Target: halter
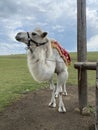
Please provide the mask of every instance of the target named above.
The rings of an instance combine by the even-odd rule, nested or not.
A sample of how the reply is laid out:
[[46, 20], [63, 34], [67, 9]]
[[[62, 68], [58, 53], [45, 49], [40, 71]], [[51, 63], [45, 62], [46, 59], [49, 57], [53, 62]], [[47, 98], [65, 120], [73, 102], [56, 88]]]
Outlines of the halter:
[[30, 42], [33, 42], [37, 47], [43, 45], [45, 45], [48, 41], [49, 40], [45, 41], [47, 42], [39, 43], [30, 38], [29, 32], [27, 32], [28, 40], [28, 48], [30, 48]]

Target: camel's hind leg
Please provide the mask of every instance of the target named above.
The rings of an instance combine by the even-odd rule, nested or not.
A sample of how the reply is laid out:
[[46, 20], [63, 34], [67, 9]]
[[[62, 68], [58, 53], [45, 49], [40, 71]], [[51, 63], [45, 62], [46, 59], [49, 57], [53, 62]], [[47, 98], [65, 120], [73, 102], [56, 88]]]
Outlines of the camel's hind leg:
[[65, 82], [65, 79], [68, 79], [65, 77], [68, 77], [68, 72], [66, 71], [62, 71], [64, 72], [59, 73], [57, 77], [57, 89], [59, 93], [59, 106], [58, 111], [61, 112], [66, 112], [66, 110], [63, 102], [62, 95], [63, 95], [62, 86]]

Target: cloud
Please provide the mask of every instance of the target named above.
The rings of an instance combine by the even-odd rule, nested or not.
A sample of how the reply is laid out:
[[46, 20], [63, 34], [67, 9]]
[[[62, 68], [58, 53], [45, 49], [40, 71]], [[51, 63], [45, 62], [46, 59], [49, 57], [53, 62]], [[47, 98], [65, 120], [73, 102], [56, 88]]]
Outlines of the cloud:
[[[24, 31], [32, 31], [36, 26], [40, 27], [49, 33], [49, 36], [54, 38], [61, 42], [63, 46], [69, 50], [73, 50], [73, 48], [76, 48], [76, 29], [77, 31], [76, 24], [76, 9], [76, 4], [77, 4], [75, 0], [74, 1], [70, 0], [44, 0], [39, 1], [31, 0], [16, 0], [18, 1], [10, 0], [0, 0], [0, 47], [0, 53], [6, 53], [8, 52], [9, 54], [15, 52], [19, 53], [24, 52], [24, 48], [22, 49], [23, 46], [17, 43], [15, 39], [16, 38], [14, 38], [17, 32]], [[98, 2], [97, 0], [91, 1], [93, 0], [88, 0], [87, 5], [87, 20], [88, 26], [87, 24], [88, 30], [88, 39], [92, 39], [90, 38], [93, 37], [98, 34], [98, 12], [97, 8], [98, 6]], [[15, 45], [18, 44], [18, 46]], [[69, 44], [64, 44], [67, 43]]]
[[4, 55], [15, 54], [22, 54], [26, 52], [26, 48], [25, 44], [18, 43], [14, 43], [14, 45], [11, 43], [7, 43], [4, 42], [0, 43], [0, 55]]
[[58, 19], [58, 22], [61, 21], [59, 22], [64, 21], [66, 22], [67, 18], [74, 19], [75, 18], [76, 8], [76, 2], [74, 1], [68, 0], [64, 1], [63, 0], [59, 1], [52, 1], [48, 6], [47, 16], [49, 20], [53, 22], [57, 22]]
[[90, 29], [91, 27], [93, 31], [97, 30], [98, 32], [98, 11], [95, 9], [93, 9], [87, 8], [87, 19], [88, 23], [87, 23]]
[[64, 27], [60, 25], [56, 25], [52, 27], [54, 31], [57, 30], [59, 31], [57, 32], [64, 32]]
[[88, 51], [98, 51], [98, 35], [94, 35], [96, 36], [91, 37], [88, 41], [87, 43]]

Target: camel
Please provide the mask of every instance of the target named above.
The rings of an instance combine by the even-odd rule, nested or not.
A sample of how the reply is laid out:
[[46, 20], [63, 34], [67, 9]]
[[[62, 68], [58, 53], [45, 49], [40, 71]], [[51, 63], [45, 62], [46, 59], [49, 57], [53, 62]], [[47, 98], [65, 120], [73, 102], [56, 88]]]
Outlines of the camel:
[[[61, 112], [66, 112], [66, 109], [64, 105], [62, 95], [63, 95], [63, 91], [62, 87], [64, 87], [64, 94], [67, 95], [66, 86], [66, 82], [68, 78], [68, 69], [67, 65], [64, 61], [62, 57], [60, 55], [57, 49], [53, 48], [52, 49], [51, 42], [55, 41], [52, 39], [47, 37], [47, 35], [48, 33], [37, 28], [32, 32], [19, 32], [15, 37], [17, 41], [22, 42], [26, 44], [28, 49], [27, 52], [27, 61], [29, 70], [34, 80], [35, 80], [38, 82], [40, 82], [49, 81], [50, 85], [50, 87], [52, 90], [52, 95], [51, 100], [49, 104], [49, 107], [56, 107], [56, 97], [57, 95], [59, 100], [58, 111]], [[55, 86], [53, 82], [53, 76], [55, 72], [57, 76], [57, 85]]]

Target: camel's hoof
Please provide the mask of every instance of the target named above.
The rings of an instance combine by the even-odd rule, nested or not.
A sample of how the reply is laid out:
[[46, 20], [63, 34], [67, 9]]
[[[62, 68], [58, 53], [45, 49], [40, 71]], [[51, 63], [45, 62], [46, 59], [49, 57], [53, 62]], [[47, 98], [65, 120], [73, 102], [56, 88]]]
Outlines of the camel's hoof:
[[67, 92], [63, 92], [63, 96], [67, 96], [69, 94]]
[[61, 107], [59, 107], [58, 111], [61, 113], [65, 113], [66, 111], [65, 107], [63, 106]]
[[59, 93], [55, 93], [55, 98], [58, 98], [59, 97]]
[[50, 102], [48, 106], [54, 108], [56, 107], [56, 103]]

